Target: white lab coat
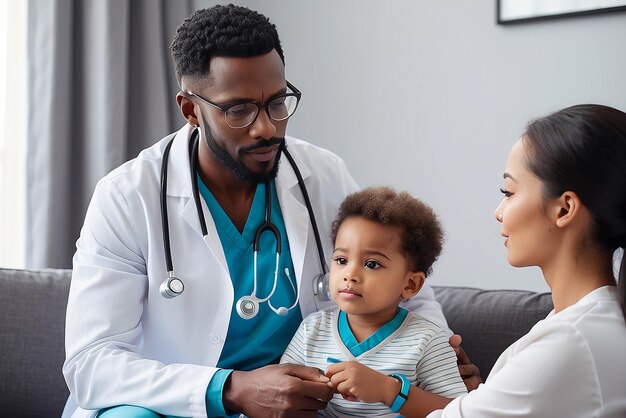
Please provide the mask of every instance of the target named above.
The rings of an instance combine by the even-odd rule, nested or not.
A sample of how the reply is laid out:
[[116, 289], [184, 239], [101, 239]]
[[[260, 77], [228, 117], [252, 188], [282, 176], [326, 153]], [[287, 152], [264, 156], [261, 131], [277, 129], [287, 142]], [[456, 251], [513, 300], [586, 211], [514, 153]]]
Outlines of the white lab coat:
[[[228, 329], [234, 292], [225, 257], [212, 217], [204, 201], [202, 205], [209, 234], [203, 238], [192, 193], [187, 145], [193, 128], [187, 125], [177, 132], [169, 157], [167, 196], [172, 257], [175, 273], [185, 284], [185, 293], [173, 299], [164, 299], [159, 292], [159, 286], [167, 276], [164, 255], [160, 205], [160, 174], [163, 151], [170, 137], [165, 138], [110, 173], [98, 183], [88, 210], [73, 261], [73, 273], [67, 312], [66, 337], [66, 360], [62, 369], [71, 394], [62, 417], [85, 417], [104, 407], [126, 404], [139, 405], [163, 414], [185, 417], [206, 417], [205, 393], [223, 348]], [[330, 228], [339, 204], [345, 196], [358, 188], [341, 159], [331, 152], [294, 138], [286, 137], [287, 145], [301, 172], [309, 193], [327, 258], [331, 255]], [[329, 305], [315, 300], [312, 280], [321, 270], [309, 216], [294, 172], [287, 160], [282, 157], [276, 181], [276, 188], [288, 236], [297, 282], [301, 289], [300, 305], [303, 316]], [[446, 328], [446, 323], [431, 288], [425, 287], [412, 303], [412, 307], [421, 306], [419, 313]]]

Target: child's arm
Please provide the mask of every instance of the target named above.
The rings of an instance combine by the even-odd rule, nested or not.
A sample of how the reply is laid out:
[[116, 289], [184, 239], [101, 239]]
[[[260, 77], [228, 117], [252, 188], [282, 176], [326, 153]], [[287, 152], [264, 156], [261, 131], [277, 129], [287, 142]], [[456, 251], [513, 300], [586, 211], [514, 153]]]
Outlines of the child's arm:
[[425, 346], [422, 356], [417, 365], [416, 370], [417, 384], [419, 388], [448, 398], [455, 398], [463, 394], [467, 393], [467, 389], [459, 373], [456, 354], [450, 345], [446, 334], [442, 331], [433, 335]]
[[[394, 404], [401, 390], [401, 383], [398, 379], [383, 374], [355, 361], [332, 364], [327, 368], [325, 373], [330, 379], [334, 391], [340, 393], [344, 398], [352, 400], [359, 400], [372, 403], [381, 402], [390, 407]], [[442, 396], [427, 392], [411, 385], [407, 399], [398, 411], [402, 416], [413, 417], [424, 417], [433, 411], [444, 407], [452, 400]]]

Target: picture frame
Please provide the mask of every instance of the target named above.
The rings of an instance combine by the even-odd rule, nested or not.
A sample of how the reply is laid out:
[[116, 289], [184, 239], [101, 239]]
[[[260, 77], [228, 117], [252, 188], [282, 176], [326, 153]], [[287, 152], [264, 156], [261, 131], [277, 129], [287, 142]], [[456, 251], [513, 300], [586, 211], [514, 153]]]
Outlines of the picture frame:
[[626, 0], [496, 0], [497, 16], [497, 23], [502, 25], [541, 20], [583, 15], [613, 12], [618, 11], [626, 11]]

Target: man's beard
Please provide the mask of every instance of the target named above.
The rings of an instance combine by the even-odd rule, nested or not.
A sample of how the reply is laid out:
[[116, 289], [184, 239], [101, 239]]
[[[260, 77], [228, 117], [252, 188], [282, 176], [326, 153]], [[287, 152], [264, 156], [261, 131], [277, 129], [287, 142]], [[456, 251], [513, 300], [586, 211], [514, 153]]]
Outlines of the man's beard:
[[280, 159], [282, 153], [282, 149], [286, 146], [284, 138], [271, 138], [258, 145], [242, 149], [238, 152], [241, 153], [253, 150], [257, 148], [279, 145], [274, 161], [269, 161], [265, 164], [273, 164], [272, 168], [268, 171], [255, 172], [249, 169], [239, 160], [234, 159], [229, 153], [218, 145], [213, 136], [208, 124], [204, 122], [205, 141], [209, 149], [222, 165], [233, 172], [236, 178], [241, 181], [253, 183], [261, 183], [275, 178], [278, 172]]

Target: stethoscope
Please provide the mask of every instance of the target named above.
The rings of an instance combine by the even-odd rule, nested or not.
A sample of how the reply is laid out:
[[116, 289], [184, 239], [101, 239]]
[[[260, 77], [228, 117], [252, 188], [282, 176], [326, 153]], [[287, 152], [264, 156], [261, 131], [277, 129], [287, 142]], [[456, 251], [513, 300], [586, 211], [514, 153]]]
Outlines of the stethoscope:
[[[254, 268], [253, 277], [253, 289], [251, 294], [241, 297], [236, 303], [236, 311], [242, 319], [253, 319], [258, 313], [260, 304], [266, 302], [272, 311], [279, 315], [284, 316], [298, 305], [300, 296], [300, 288], [297, 289], [294, 303], [289, 307], [273, 307], [270, 300], [275, 292], [278, 280], [279, 257], [281, 250], [281, 238], [278, 229], [271, 221], [271, 196], [269, 182], [265, 182], [265, 219], [262, 225], [256, 230], [253, 247]], [[165, 259], [168, 277], [161, 284], [159, 288], [160, 293], [163, 297], [168, 299], [176, 297], [182, 294], [185, 288], [183, 281], [174, 274], [170, 244], [167, 202], [167, 172], [170, 150], [175, 138], [171, 138], [164, 151], [161, 169], [160, 200]], [[282, 151], [295, 172], [306, 206], [314, 233], [322, 273], [313, 279], [314, 294], [321, 302], [330, 301], [328, 270], [325, 260], [320, 236], [307, 190], [298, 167], [286, 147], [282, 146]], [[269, 294], [262, 298], [257, 295], [257, 257], [261, 234], [266, 231], [270, 231], [274, 235], [276, 242], [276, 257], [273, 287]], [[207, 228], [199, 195], [197, 174], [199, 131], [197, 127], [191, 135], [189, 156], [191, 169], [191, 178], [194, 200], [204, 238], [208, 235]], [[285, 274], [294, 291], [294, 285], [289, 275], [289, 271], [285, 268]]]

